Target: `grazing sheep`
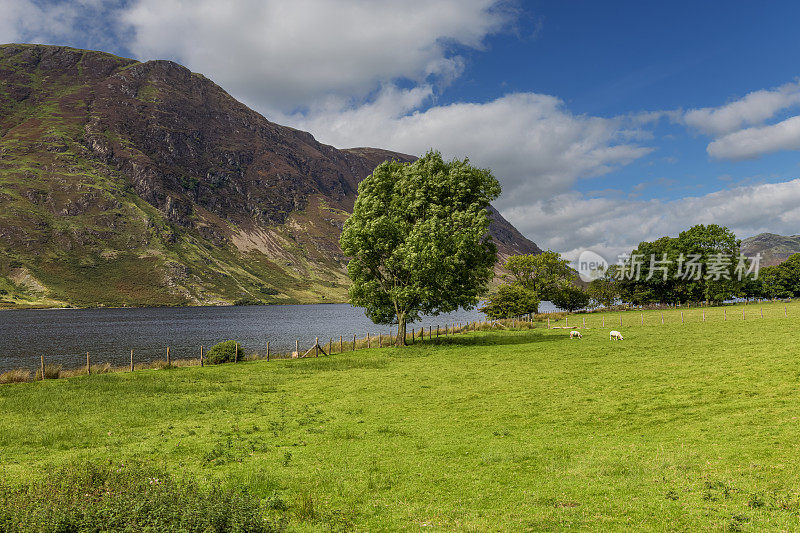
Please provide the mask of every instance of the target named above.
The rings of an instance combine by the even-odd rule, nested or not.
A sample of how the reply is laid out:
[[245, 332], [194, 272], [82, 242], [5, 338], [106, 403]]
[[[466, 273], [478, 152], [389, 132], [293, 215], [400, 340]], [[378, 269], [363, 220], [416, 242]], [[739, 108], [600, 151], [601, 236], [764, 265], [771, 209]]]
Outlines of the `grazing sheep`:
[[571, 339], [576, 338], [580, 339], [582, 336], [580, 332], [576, 331], [571, 331], [570, 333], [570, 337]]
[[618, 331], [615, 330], [610, 332], [610, 340], [623, 340], [623, 338], [622, 334]]

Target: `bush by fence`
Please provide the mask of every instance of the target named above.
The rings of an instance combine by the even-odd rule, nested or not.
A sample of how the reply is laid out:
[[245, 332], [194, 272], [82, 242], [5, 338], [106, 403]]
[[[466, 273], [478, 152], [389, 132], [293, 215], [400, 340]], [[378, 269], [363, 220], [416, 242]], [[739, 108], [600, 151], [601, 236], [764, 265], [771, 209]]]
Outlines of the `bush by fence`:
[[229, 340], [217, 344], [210, 348], [204, 358], [204, 364], [219, 364], [233, 362], [237, 362], [243, 359], [245, 355], [237, 341]]

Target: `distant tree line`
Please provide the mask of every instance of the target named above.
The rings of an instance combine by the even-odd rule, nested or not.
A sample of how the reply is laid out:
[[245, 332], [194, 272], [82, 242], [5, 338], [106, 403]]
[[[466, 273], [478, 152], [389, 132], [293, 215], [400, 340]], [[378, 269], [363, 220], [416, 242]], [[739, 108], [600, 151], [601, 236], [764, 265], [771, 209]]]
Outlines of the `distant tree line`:
[[505, 281], [487, 301], [482, 309], [490, 318], [507, 318], [537, 313], [540, 301], [548, 300], [561, 309], [569, 311], [601, 306], [609, 307], [617, 303], [639, 305], [697, 302], [716, 304], [735, 298], [779, 298], [800, 296], [800, 254], [795, 254], [779, 265], [759, 268], [758, 259], [742, 256], [740, 241], [729, 228], [713, 224], [694, 226], [675, 237], [663, 237], [651, 242], [642, 242], [620, 262], [597, 274], [596, 279], [584, 285], [578, 284], [578, 274], [558, 253], [550, 251], [538, 254], [511, 256], [504, 265], [507, 272]]

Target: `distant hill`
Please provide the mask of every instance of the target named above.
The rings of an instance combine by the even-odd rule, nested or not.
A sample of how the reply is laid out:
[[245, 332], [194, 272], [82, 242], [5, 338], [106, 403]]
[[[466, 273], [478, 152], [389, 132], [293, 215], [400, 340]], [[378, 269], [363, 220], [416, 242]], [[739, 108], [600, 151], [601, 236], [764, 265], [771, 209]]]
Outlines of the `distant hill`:
[[784, 261], [793, 254], [800, 253], [800, 235], [789, 236], [785, 236], [769, 233], [763, 233], [743, 240], [741, 245], [742, 253], [747, 256], [753, 256], [760, 252], [762, 257], [761, 262], [761, 266], [770, 266], [778, 264]]
[[[207, 78], [171, 61], [140, 62], [103, 53], [64, 47], [16, 44], [0, 46], [0, 304], [151, 305], [225, 304], [240, 301], [279, 303], [345, 300], [348, 282], [345, 271], [346, 261], [338, 246], [338, 236], [356, 198], [357, 184], [385, 159], [412, 161], [415, 157], [374, 148], [337, 149], [317, 142], [311, 134], [273, 123], [239, 102]], [[502, 254], [538, 252], [538, 248], [493, 210], [491, 232]]]

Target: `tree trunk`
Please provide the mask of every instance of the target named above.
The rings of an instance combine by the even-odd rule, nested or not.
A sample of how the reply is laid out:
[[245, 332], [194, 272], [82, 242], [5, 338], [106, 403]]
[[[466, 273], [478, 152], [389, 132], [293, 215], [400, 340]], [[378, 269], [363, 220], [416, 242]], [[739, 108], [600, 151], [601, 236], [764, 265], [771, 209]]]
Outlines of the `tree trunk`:
[[401, 313], [398, 317], [398, 327], [395, 345], [398, 346], [406, 346], [406, 315]]

